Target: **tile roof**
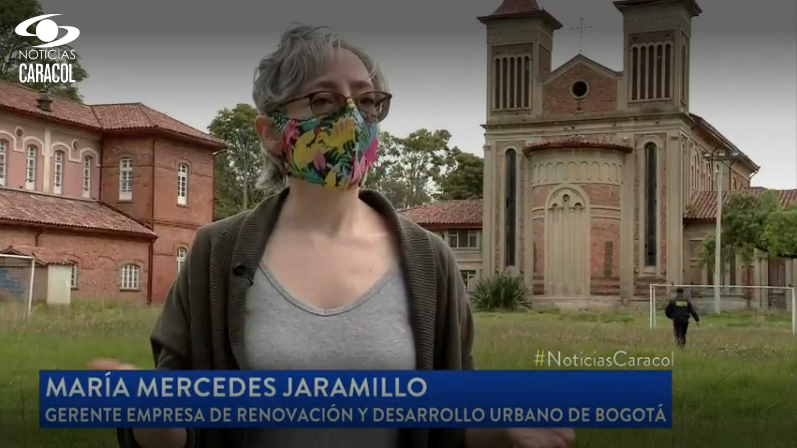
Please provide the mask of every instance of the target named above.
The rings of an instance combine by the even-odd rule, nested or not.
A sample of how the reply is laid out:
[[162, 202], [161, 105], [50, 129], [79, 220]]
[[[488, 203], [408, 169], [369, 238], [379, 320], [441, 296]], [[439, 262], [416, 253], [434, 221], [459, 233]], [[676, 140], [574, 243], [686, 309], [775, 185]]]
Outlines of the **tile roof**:
[[[717, 210], [716, 203], [716, 192], [712, 191], [702, 191], [693, 193], [690, 204], [684, 217], [686, 219], [715, 219]], [[797, 204], [797, 189], [789, 190], [770, 190], [759, 187], [755, 187], [741, 190], [728, 192], [723, 192], [723, 205], [728, 203], [730, 196], [739, 194], [758, 195], [768, 191], [773, 191], [777, 193], [781, 205], [785, 207]]]
[[76, 262], [66, 255], [62, 253], [56, 248], [12, 245], [3, 250], [0, 250], [0, 254], [4, 254], [28, 256], [33, 256], [38, 263], [45, 265], [70, 265]]
[[539, 11], [541, 10], [536, 0], [504, 0], [500, 6], [490, 16], [498, 16], [520, 14]]
[[158, 236], [149, 229], [137, 221], [101, 202], [56, 196], [6, 188], [0, 188], [0, 223], [21, 224], [40, 224], [94, 230], [140, 236], [154, 239]]
[[487, 16], [478, 17], [478, 20], [485, 24], [491, 21], [516, 18], [539, 17], [546, 22], [554, 29], [561, 29], [563, 25], [546, 11], [540, 8], [536, 0], [504, 0], [500, 6], [491, 14]]
[[407, 209], [400, 211], [403, 216], [421, 225], [469, 225], [481, 227], [483, 218], [483, 199], [472, 199], [470, 200], [456, 200], [440, 201]]
[[38, 108], [38, 99], [42, 93], [26, 87], [0, 80], [0, 108], [42, 119], [59, 122], [69, 125], [78, 126], [101, 132], [142, 131], [152, 131], [167, 134], [177, 138], [187, 139], [220, 149], [225, 146], [224, 141], [194, 128], [140, 103], [96, 105], [92, 106], [50, 95], [52, 112], [44, 111]]
[[[480, 198], [473, 200], [462, 200], [440, 201], [399, 211], [401, 215], [425, 226], [462, 225], [482, 226], [483, 214], [482, 216], [483, 202]], [[710, 191], [702, 191], [693, 193], [689, 207], [684, 217], [686, 219], [714, 219], [716, 215], [716, 192]], [[730, 196], [737, 194], [750, 194], [757, 195], [769, 191], [775, 191], [778, 195], [781, 205], [785, 207], [797, 204], [797, 189], [787, 190], [770, 190], [759, 187], [745, 189], [731, 192], [724, 192], [723, 204], [727, 204]]]

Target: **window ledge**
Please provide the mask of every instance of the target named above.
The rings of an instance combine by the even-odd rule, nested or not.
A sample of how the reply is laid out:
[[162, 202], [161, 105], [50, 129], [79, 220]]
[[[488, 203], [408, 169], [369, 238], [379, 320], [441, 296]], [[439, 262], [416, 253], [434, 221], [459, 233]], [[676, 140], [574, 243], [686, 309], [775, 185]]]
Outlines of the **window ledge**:
[[138, 292], [142, 290], [139, 288], [120, 288], [120, 291], [125, 292]]

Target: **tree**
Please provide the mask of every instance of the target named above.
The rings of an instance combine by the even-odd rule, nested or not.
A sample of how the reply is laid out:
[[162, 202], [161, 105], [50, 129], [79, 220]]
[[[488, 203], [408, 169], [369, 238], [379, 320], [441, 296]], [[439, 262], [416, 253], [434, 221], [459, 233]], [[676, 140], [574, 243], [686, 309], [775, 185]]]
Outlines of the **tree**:
[[[76, 59], [64, 61], [72, 65], [72, 77], [76, 83], [67, 82], [53, 83], [21, 83], [19, 79], [19, 72], [20, 64], [27, 63], [27, 60], [20, 57], [20, 51], [29, 49], [41, 43], [36, 37], [23, 37], [16, 34], [14, 30], [18, 24], [25, 20], [44, 14], [38, 0], [0, 0], [0, 79], [38, 90], [47, 90], [50, 94], [82, 102], [82, 97], [79, 92], [76, 84], [88, 78], [88, 72], [79, 64], [79, 55], [75, 52]], [[60, 62], [52, 59], [37, 59], [34, 63], [54, 65]], [[59, 54], [73, 51], [72, 46], [65, 45], [57, 48]]]
[[215, 159], [215, 181], [216, 185], [214, 211], [214, 219], [220, 219], [253, 207], [265, 197], [265, 192], [256, 188], [257, 180], [264, 168], [260, 141], [254, 126], [258, 111], [248, 104], [238, 104], [234, 109], [225, 108], [218, 112], [208, 128], [210, 133], [226, 142], [229, 148]]
[[484, 164], [482, 158], [473, 154], [461, 151], [455, 148], [453, 151], [454, 168], [442, 179], [440, 186], [440, 192], [438, 199], [445, 200], [478, 199], [483, 197], [483, 184]]
[[448, 146], [451, 135], [447, 130], [430, 131], [426, 129], [421, 129], [410, 134], [405, 138], [399, 138], [386, 133], [380, 134], [380, 154], [379, 163], [372, 168], [364, 186], [380, 191], [399, 209], [415, 206], [431, 202], [438, 192], [443, 176], [452, 169], [453, 161], [452, 155], [459, 150]]
[[[761, 194], [736, 193], [731, 195], [723, 208], [722, 219], [722, 261], [724, 265], [734, 256], [738, 254], [747, 265], [757, 254], [771, 258], [782, 258], [797, 259], [797, 204], [784, 209], [779, 201], [776, 191], [768, 191]], [[703, 263], [713, 270], [714, 261], [715, 236], [703, 241]]]

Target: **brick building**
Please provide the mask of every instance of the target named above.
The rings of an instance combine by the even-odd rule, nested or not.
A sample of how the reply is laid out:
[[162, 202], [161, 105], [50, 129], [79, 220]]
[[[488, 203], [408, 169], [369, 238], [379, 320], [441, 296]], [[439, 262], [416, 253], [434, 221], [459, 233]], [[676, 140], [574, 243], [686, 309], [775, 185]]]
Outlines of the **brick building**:
[[[506, 0], [492, 15], [478, 18], [487, 27], [487, 100], [484, 154], [484, 200], [478, 204], [483, 216], [477, 224], [472, 217], [476, 205], [450, 206], [442, 202], [406, 211], [406, 215], [446, 236], [454, 233], [457, 245], [462, 240], [457, 225], [465, 218], [472, 239], [480, 244], [480, 266], [463, 260], [479, 277], [505, 268], [522, 276], [538, 298], [593, 300], [600, 295], [607, 300], [645, 298], [650, 283], [685, 284], [712, 284], [713, 276], [699, 261], [701, 241], [713, 234], [718, 164], [723, 163], [723, 191], [750, 192], [750, 179], [760, 168], [705, 120], [689, 110], [691, 21], [702, 12], [693, 0], [626, 0], [613, 3], [624, 19], [623, 71], [614, 71], [580, 54], [556, 69], [551, 66], [554, 32], [563, 26], [533, 0]], [[754, 266], [742, 266], [737, 261], [727, 268], [723, 284], [751, 284], [781, 286], [793, 283], [797, 270], [790, 260], [758, 260]], [[713, 161], [705, 156], [719, 149], [736, 156], [732, 164]], [[796, 192], [782, 192], [784, 204], [797, 200]]]
[[[224, 142], [141, 104], [114, 104], [90, 106], [40, 93], [14, 84], [0, 82], [0, 253], [36, 256], [38, 266], [72, 265], [71, 299], [128, 299], [142, 302], [163, 300], [199, 226], [212, 221], [214, 153], [224, 148]], [[0, 268], [0, 292], [26, 287]]]

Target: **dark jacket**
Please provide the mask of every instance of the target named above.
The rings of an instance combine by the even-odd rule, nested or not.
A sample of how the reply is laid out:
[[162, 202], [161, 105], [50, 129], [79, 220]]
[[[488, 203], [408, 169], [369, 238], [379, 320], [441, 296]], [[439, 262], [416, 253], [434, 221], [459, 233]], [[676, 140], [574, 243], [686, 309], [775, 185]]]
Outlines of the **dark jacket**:
[[697, 322], [701, 321], [699, 315], [694, 308], [690, 300], [682, 296], [677, 296], [670, 300], [665, 310], [665, 315], [674, 322], [689, 322], [690, 315]]
[[[246, 295], [250, 284], [250, 274], [257, 266], [289, 190], [285, 189], [279, 194], [266, 199], [254, 209], [205, 226], [198, 230], [186, 261], [169, 293], [151, 338], [154, 361], [157, 370], [233, 370], [246, 369], [243, 327]], [[400, 248], [402, 268], [409, 296], [418, 370], [472, 370], [473, 321], [471, 311], [453, 253], [442, 239], [397, 214], [388, 201], [378, 193], [366, 190], [361, 193], [361, 199], [383, 215], [392, 229]], [[410, 448], [462, 448], [464, 444], [464, 430], [411, 429], [402, 431], [402, 446]], [[242, 446], [242, 430], [189, 430], [188, 448], [237, 448]], [[121, 448], [138, 448], [131, 430], [119, 429], [118, 440]]]

